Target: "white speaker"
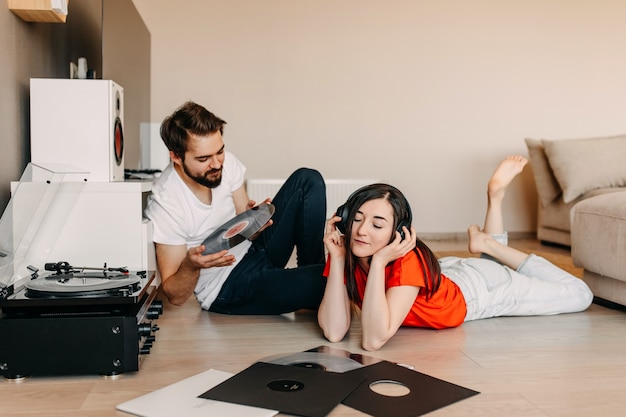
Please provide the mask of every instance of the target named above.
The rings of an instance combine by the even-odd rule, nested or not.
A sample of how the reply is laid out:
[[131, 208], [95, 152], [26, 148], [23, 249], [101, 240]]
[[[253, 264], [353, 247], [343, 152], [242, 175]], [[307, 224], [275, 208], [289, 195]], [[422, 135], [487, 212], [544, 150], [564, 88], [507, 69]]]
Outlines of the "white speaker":
[[105, 182], [124, 181], [124, 88], [110, 80], [54, 79], [30, 79], [31, 142], [31, 163], [45, 163], [68, 164], [89, 172], [88, 182]]

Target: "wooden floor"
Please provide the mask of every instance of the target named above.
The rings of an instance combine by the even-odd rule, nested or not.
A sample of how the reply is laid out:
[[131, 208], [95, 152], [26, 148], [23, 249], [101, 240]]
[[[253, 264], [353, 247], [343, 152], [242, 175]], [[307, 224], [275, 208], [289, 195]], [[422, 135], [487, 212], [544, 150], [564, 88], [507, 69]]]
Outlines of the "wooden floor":
[[[360, 328], [356, 319], [348, 338], [333, 346], [353, 352], [411, 365], [421, 372], [481, 392], [481, 394], [432, 412], [428, 416], [534, 417], [547, 416], [554, 417], [623, 416], [626, 408], [626, 313], [594, 304], [584, 313], [546, 317], [498, 318], [467, 323], [458, 328], [439, 331], [404, 328], [379, 352], [364, 352], [359, 347]], [[34, 376], [19, 383], [0, 380], [0, 416], [86, 417], [129, 416], [114, 409], [117, 404], [212, 368], [237, 374], [261, 358], [281, 353], [293, 353], [328, 344], [319, 332], [314, 312], [301, 312], [280, 316], [224, 316], [201, 311], [194, 299], [180, 308], [165, 303], [164, 314], [158, 321], [159, 329], [154, 347], [137, 372], [110, 379], [99, 376], [42, 378]], [[338, 405], [329, 416], [360, 416], [365, 415], [343, 405]], [[459, 243], [432, 242], [434, 250], [456, 250]]]

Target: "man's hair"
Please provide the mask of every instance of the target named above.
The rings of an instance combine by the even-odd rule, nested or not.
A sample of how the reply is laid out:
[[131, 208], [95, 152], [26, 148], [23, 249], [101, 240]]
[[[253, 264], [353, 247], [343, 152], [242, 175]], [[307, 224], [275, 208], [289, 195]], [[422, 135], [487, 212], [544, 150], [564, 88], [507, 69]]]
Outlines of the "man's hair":
[[186, 151], [190, 134], [204, 136], [214, 133], [218, 131], [223, 135], [223, 129], [226, 122], [213, 114], [204, 107], [191, 101], [188, 101], [178, 108], [169, 116], [165, 118], [161, 125], [160, 131], [161, 137], [167, 148], [175, 154], [179, 158], [183, 159]]

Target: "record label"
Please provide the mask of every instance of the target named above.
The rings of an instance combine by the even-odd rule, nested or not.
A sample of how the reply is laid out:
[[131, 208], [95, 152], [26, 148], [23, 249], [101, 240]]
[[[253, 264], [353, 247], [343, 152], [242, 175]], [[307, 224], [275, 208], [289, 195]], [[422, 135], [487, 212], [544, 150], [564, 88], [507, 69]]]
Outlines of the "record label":
[[266, 386], [272, 390], [283, 392], [290, 392], [299, 391], [305, 388], [302, 382], [294, 380], [275, 380], [269, 382]]
[[238, 245], [247, 239], [249, 239], [255, 234], [270, 220], [274, 213], [275, 209], [273, 204], [265, 203], [254, 207], [236, 216], [213, 231], [202, 243], [205, 247], [202, 255], [206, 255], [230, 249]]
[[235, 225], [224, 233], [223, 235], [223, 239], [228, 239], [232, 238], [246, 229], [250, 223], [248, 220], [245, 220]]

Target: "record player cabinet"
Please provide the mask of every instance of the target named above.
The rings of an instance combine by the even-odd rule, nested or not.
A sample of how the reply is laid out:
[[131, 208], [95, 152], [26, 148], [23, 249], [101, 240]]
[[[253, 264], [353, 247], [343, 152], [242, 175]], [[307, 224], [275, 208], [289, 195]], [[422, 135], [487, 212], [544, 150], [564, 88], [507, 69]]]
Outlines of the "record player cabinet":
[[[19, 183], [12, 184], [12, 198], [0, 221], [0, 354], [0, 374], [10, 379], [28, 375], [115, 374], [137, 370], [143, 354], [148, 354], [155, 338], [156, 320], [161, 311], [156, 295], [160, 281], [156, 268], [151, 222], [143, 217], [143, 208], [151, 186], [151, 182], [87, 182], [83, 172], [63, 165], [30, 163]], [[46, 263], [56, 263], [66, 261], [78, 267], [121, 267], [142, 278], [139, 287], [118, 294], [85, 292], [77, 296], [52, 294], [45, 297], [24, 297], [26, 284], [34, 279], [42, 281]]]
[[[152, 284], [155, 275], [147, 279], [139, 297], [121, 300], [119, 305], [111, 298], [101, 305], [90, 305], [89, 298], [70, 300], [63, 304], [45, 307], [3, 307], [3, 312], [0, 316], [0, 332], [3, 342], [0, 346], [0, 374], [9, 379], [17, 379], [27, 376], [45, 376], [95, 374], [110, 376], [138, 370], [143, 357], [150, 352], [158, 327], [155, 321], [162, 312], [162, 303], [156, 299], [157, 290]], [[9, 301], [3, 299], [2, 304], [11, 305]]]

